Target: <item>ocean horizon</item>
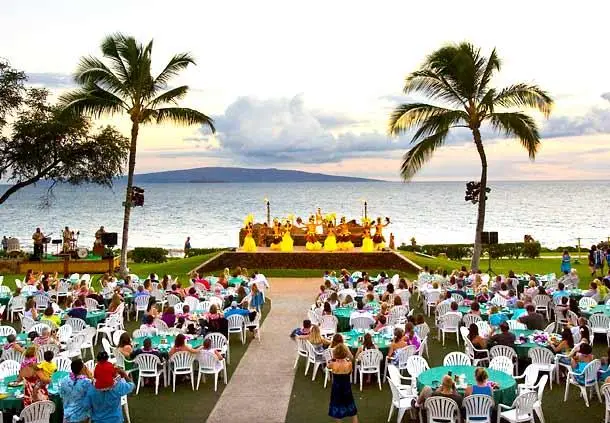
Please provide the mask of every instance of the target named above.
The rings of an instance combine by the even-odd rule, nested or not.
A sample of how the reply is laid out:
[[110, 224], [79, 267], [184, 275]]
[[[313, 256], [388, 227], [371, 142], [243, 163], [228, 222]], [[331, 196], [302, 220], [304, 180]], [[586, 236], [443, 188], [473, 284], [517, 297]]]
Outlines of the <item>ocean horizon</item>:
[[[305, 219], [320, 206], [323, 212], [360, 220], [363, 214], [363, 198], [368, 202], [368, 217], [389, 217], [392, 222], [385, 232], [387, 238], [394, 232], [397, 246], [415, 237], [418, 244], [443, 243], [471, 243], [474, 238], [477, 206], [464, 201], [465, 181], [415, 181], [408, 183], [397, 181], [374, 182], [230, 183], [217, 182], [205, 183], [152, 183], [140, 184], [145, 190], [145, 206], [132, 211], [129, 247], [156, 246], [172, 249], [182, 248], [187, 235], [191, 237], [193, 247], [237, 247], [239, 230], [247, 214], [252, 213], [257, 223], [266, 220], [265, 197], [271, 202], [271, 217], [283, 218], [291, 214]], [[486, 230], [499, 232], [499, 242], [520, 242], [527, 233], [547, 247], [576, 245], [579, 237], [586, 246], [610, 236], [603, 213], [598, 210], [607, 199], [610, 192], [605, 181], [491, 181], [486, 218]], [[50, 208], [40, 209], [40, 199], [47, 189], [44, 183], [20, 190], [0, 207], [0, 236], [16, 236], [26, 250], [31, 247], [31, 236], [36, 227], [41, 227], [46, 234], [53, 233], [52, 238], [59, 238], [61, 229], [66, 226], [80, 231], [79, 246], [92, 248], [95, 231], [103, 224], [108, 232], [118, 232], [120, 242], [123, 214], [124, 184], [118, 183], [111, 189], [90, 185], [75, 186], [59, 185], [54, 192], [54, 199]]]

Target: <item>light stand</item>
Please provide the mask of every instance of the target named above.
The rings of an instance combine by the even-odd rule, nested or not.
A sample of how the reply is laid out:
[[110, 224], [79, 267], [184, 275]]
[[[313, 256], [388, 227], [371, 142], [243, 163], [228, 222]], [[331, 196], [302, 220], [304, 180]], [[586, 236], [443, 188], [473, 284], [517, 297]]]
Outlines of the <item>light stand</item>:
[[271, 220], [270, 205], [270, 201], [267, 199], [265, 199], [266, 203], [267, 224], [269, 227], [271, 224]]

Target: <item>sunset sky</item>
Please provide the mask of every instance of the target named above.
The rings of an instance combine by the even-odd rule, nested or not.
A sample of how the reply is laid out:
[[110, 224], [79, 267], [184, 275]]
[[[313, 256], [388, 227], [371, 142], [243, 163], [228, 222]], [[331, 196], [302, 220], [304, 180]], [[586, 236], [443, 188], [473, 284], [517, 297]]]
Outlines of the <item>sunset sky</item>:
[[[530, 162], [518, 142], [485, 133], [491, 179], [610, 179], [610, 55], [607, 48], [610, 1], [585, 1], [564, 6], [561, 2], [529, 1], [494, 2], [477, 0], [424, 2], [394, 1], [179, 1], [175, 2], [108, 0], [102, 2], [55, 0], [35, 0], [6, 3], [0, 15], [0, 55], [30, 75], [30, 84], [49, 87], [55, 95], [73, 87], [71, 77], [80, 57], [91, 54], [100, 56], [99, 45], [105, 35], [120, 31], [144, 42], [154, 38], [153, 63], [157, 70], [175, 53], [189, 51], [199, 63], [185, 72], [174, 84], [188, 83], [192, 91], [182, 103], [214, 117], [219, 130], [215, 138], [196, 127], [150, 126], [140, 131], [137, 172], [212, 166], [272, 167], [398, 180], [400, 160], [409, 145], [409, 136], [391, 140], [386, 134], [387, 117], [395, 105], [408, 99], [400, 95], [405, 75], [416, 69], [428, 53], [446, 43], [466, 40], [480, 46], [487, 53], [496, 46], [504, 67], [492, 84], [499, 87], [521, 81], [539, 84], [556, 99], [556, 108], [548, 121], [540, 120], [544, 144], [535, 163]], [[469, 138], [458, 132], [422, 171], [419, 180], [464, 180], [478, 177], [479, 158]], [[129, 120], [124, 116], [111, 119], [127, 135]]]

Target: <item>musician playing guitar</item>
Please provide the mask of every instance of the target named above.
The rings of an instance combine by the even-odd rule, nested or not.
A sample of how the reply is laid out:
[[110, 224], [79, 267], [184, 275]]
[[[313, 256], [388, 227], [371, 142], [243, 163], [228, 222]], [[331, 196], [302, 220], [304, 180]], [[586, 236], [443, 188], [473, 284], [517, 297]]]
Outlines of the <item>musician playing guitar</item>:
[[43, 241], [45, 237], [46, 236], [42, 233], [40, 228], [36, 228], [36, 229], [35, 233], [31, 236], [34, 242], [34, 257], [36, 258], [40, 258], [42, 257], [43, 247]]
[[71, 231], [70, 230], [68, 226], [66, 226], [62, 233], [63, 245], [63, 253], [68, 253], [69, 251], [70, 253], [73, 236], [73, 232]]
[[101, 256], [104, 254], [104, 244], [102, 240], [102, 237], [106, 232], [103, 225], [95, 232], [95, 239], [93, 249], [94, 254]]

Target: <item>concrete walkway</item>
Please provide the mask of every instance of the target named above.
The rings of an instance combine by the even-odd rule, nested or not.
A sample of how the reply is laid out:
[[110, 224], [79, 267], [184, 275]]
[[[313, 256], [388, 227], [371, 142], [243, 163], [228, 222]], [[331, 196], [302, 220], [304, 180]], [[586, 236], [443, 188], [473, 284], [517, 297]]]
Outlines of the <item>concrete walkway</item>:
[[312, 303], [319, 285], [320, 278], [283, 278], [270, 281], [271, 289], [267, 294], [272, 301], [271, 309], [262, 326], [261, 343], [255, 340], [251, 342], [229, 382], [208, 418], [207, 423], [230, 423], [253, 422], [279, 423], [285, 421], [293, 385], [294, 376], [295, 342], [289, 338], [290, 331], [298, 326], [306, 316], [306, 310]]

